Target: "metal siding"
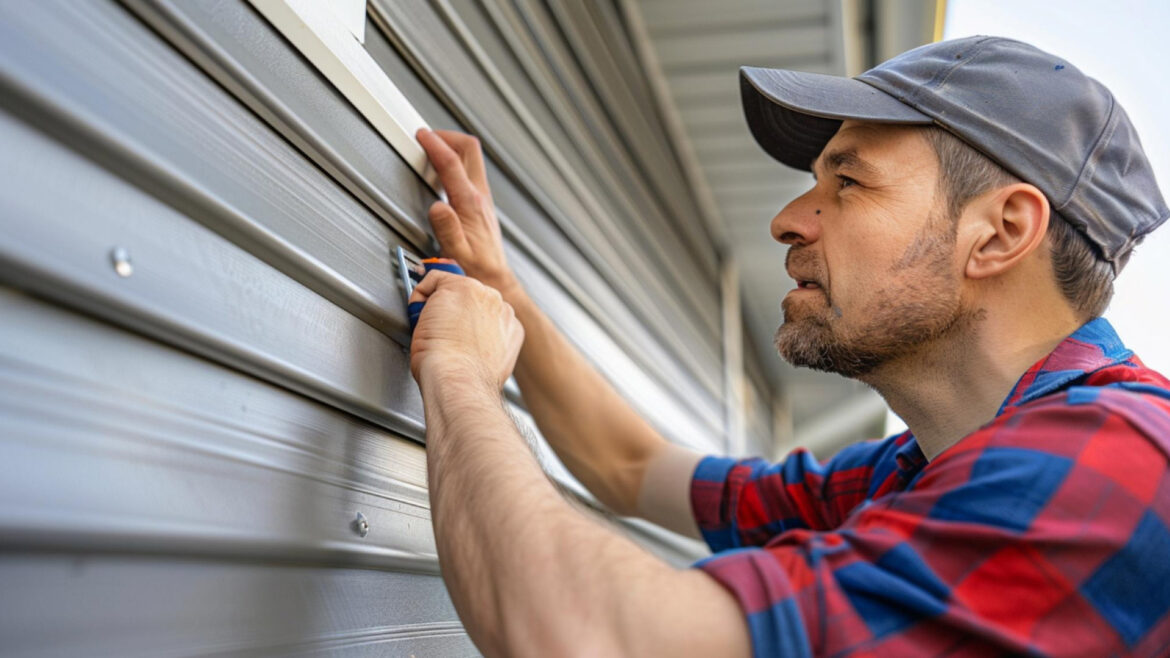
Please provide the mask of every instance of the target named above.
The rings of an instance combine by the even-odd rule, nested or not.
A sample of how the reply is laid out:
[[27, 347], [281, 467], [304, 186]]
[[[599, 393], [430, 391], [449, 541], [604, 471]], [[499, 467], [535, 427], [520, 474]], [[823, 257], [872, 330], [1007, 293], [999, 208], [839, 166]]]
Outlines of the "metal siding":
[[[386, 16], [395, 37], [404, 41], [404, 47], [420, 59], [430, 77], [466, 118], [469, 126], [483, 139], [547, 214], [610, 284], [612, 290], [675, 350], [677, 360], [693, 365], [698, 375], [719, 379], [718, 338], [710, 329], [719, 310], [715, 308], [685, 307], [685, 299], [677, 296], [644, 245], [623, 238], [628, 234], [620, 222], [636, 222], [639, 218], [613, 209], [607, 188], [589, 185], [588, 170], [576, 170], [569, 166], [567, 156], [551, 145], [544, 127], [526, 119], [527, 112], [520, 106], [511, 105], [499, 86], [503, 81], [474, 74], [490, 63], [479, 62], [461, 46], [459, 36], [449, 33], [441, 11], [421, 4], [404, 5], [374, 0], [373, 4]], [[702, 317], [710, 318], [704, 331]]]
[[[423, 656], [459, 657], [479, 655], [460, 625], [437, 576], [342, 568], [329, 569], [304, 566], [92, 555], [83, 556], [17, 554], [0, 561], [0, 587], [4, 592], [0, 629], [5, 656], [227, 656], [290, 656], [329, 655], [394, 657]], [[219, 605], [200, 605], [211, 600]]]
[[[74, 3], [62, 1], [0, 6], [0, 192], [0, 441], [0, 643], [7, 655], [302, 655], [474, 655], [439, 579], [427, 501], [421, 403], [406, 362], [404, 309], [389, 253], [397, 246], [427, 249], [426, 209], [435, 196], [317, 72], [247, 5], [138, 0]], [[597, 21], [558, 49], [591, 59], [596, 70], [568, 72], [582, 81], [620, 75], [623, 88], [597, 92], [591, 117], [573, 115], [551, 88], [528, 84], [512, 42], [496, 43], [504, 84], [548, 106], [527, 125], [481, 76], [476, 62], [433, 12], [451, 10], [438, 0], [416, 12], [429, 22], [367, 28], [366, 48], [433, 126], [486, 128], [490, 172], [515, 269], [550, 316], [630, 401], [673, 441], [707, 452], [724, 448], [717, 295], [704, 274], [717, 256], [702, 251], [700, 219], [678, 214], [689, 197], [669, 185], [682, 180], [660, 133], [623, 145], [631, 130], [647, 130], [645, 91], [627, 53], [602, 58], [594, 49], [613, 46], [611, 14], [572, 17]], [[680, 567], [701, 554], [702, 546], [640, 522], [609, 520], [615, 527]], [[550, 474], [587, 506], [596, 505], [540, 439], [512, 389], [512, 410]], [[421, 60], [406, 45], [434, 38], [451, 48], [453, 65]], [[533, 141], [528, 130], [570, 120], [582, 128], [572, 140]], [[608, 198], [606, 161], [620, 167], [624, 201]], [[674, 227], [666, 252], [639, 242]], [[492, 95], [476, 105], [454, 100], [458, 88]], [[133, 270], [120, 277], [112, 253], [126, 252]], [[367, 536], [354, 531], [358, 511], [370, 524]], [[602, 152], [588, 138], [610, 135]]]

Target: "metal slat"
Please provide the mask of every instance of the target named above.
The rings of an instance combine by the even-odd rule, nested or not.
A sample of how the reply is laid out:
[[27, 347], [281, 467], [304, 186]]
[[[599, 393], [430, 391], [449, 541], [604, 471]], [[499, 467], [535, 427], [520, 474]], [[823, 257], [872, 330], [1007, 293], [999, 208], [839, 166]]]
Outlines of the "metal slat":
[[[754, 163], [762, 167], [775, 167], [779, 164], [763, 152], [758, 146], [752, 145], [748, 148], [743, 148], [739, 145], [729, 140], [726, 146], [719, 144], [719, 133], [697, 134], [695, 138], [704, 144], [698, 148], [704, 169], [728, 166], [743, 166], [750, 163]], [[742, 136], [737, 134], [735, 139], [742, 139]]]
[[519, 5], [500, 2], [487, 4], [485, 8], [540, 91], [556, 110], [557, 120], [542, 128], [550, 134], [571, 127], [575, 147], [591, 159], [581, 170], [605, 178], [592, 185], [593, 193], [608, 209], [610, 239], [623, 245], [632, 256], [644, 260], [669, 283], [680, 302], [690, 301], [682, 313], [688, 324], [697, 319], [696, 327], [705, 331], [701, 340], [715, 342], [719, 331], [716, 314], [711, 311], [717, 305], [715, 290], [709, 279], [695, 275], [693, 257], [665, 215], [657, 199], [648, 197], [643, 174], [632, 160], [628, 145], [612, 124], [611, 108], [603, 107], [579, 67], [578, 60], [563, 41], [558, 27], [544, 8], [528, 3]]
[[281, 656], [328, 655], [396, 657], [480, 655], [459, 624], [454, 608], [438, 576], [353, 569], [325, 569], [294, 565], [279, 565], [71, 554], [39, 555], [7, 553], [0, 558], [0, 637], [6, 657], [83, 656]]
[[803, 185], [791, 185], [784, 181], [778, 180], [750, 185], [746, 184], [740, 187], [732, 186], [720, 187], [716, 189], [716, 197], [725, 208], [768, 206], [774, 207], [778, 211], [787, 202], [807, 190], [811, 186]]
[[[149, 340], [61, 310], [15, 292], [0, 290], [0, 426], [6, 428], [0, 446], [0, 603], [0, 641], [6, 655], [158, 655], [337, 652], [379, 655], [462, 655], [473, 652], [438, 577], [436, 561], [429, 518], [422, 448], [322, 405]], [[693, 545], [634, 525], [624, 531], [680, 567], [699, 556]], [[353, 524], [358, 511], [369, 521], [365, 538]]]

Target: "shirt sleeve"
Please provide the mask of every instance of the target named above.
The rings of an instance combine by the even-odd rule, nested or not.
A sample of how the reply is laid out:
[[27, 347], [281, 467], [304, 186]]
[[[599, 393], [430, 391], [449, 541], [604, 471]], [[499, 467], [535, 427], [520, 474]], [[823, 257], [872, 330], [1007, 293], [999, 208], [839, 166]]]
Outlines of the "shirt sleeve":
[[964, 439], [930, 463], [912, 486], [860, 506], [835, 530], [793, 529], [763, 546], [729, 549], [695, 565], [733, 592], [745, 612], [756, 656], [787, 655], [1160, 655], [1170, 643], [1170, 483], [1166, 455], [1125, 420], [1096, 405], [1060, 406], [1001, 416], [997, 422]]
[[781, 532], [793, 529], [827, 530], [836, 527], [858, 505], [884, 487], [892, 487], [896, 469], [894, 454], [909, 438], [909, 433], [882, 440], [863, 442], [849, 446], [828, 462], [820, 463], [805, 449], [796, 449], [783, 462], [772, 464], [757, 458], [740, 460], [712, 456], [704, 458], [695, 469], [691, 483], [691, 505], [700, 532], [712, 551], [762, 545]]

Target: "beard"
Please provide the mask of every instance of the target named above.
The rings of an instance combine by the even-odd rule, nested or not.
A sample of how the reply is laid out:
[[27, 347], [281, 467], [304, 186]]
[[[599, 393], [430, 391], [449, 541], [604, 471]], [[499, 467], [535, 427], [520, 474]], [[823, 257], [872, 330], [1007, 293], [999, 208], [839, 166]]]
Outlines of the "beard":
[[[887, 279], [893, 283], [870, 294], [862, 306], [848, 317], [834, 304], [828, 287], [821, 287], [823, 301], [786, 298], [783, 304], [784, 322], [775, 333], [775, 344], [780, 355], [791, 364], [857, 378], [871, 373], [882, 366], [914, 354], [924, 347], [956, 331], [970, 315], [961, 303], [959, 280], [951, 265], [955, 242], [955, 232], [936, 229], [918, 237], [893, 267]], [[799, 247], [791, 247], [788, 254], [789, 261], [796, 261], [806, 270], [822, 272], [814, 254]], [[825, 284], [828, 280], [821, 275], [817, 280]]]

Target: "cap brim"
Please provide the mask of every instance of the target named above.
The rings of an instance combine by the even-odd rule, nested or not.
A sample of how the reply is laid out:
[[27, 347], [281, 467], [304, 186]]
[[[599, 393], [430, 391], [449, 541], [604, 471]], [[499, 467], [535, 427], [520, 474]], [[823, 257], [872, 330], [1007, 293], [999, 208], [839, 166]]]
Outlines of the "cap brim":
[[742, 67], [740, 71], [741, 95], [745, 116], [753, 137], [768, 154], [786, 165], [803, 170], [810, 170], [812, 163], [845, 120], [901, 124], [932, 124], [931, 118], [878, 89], [856, 79], [786, 70]]

